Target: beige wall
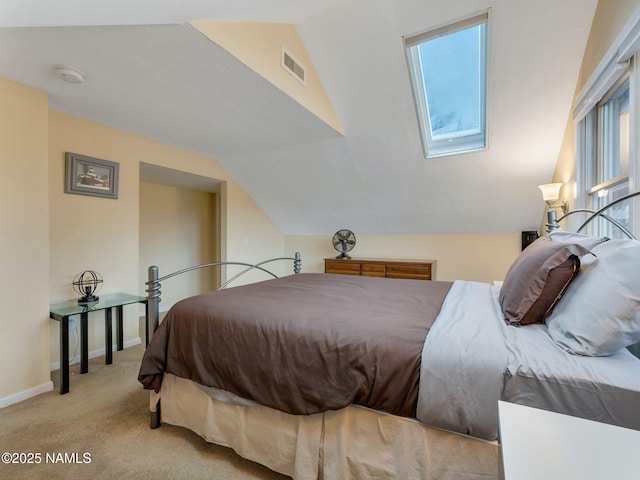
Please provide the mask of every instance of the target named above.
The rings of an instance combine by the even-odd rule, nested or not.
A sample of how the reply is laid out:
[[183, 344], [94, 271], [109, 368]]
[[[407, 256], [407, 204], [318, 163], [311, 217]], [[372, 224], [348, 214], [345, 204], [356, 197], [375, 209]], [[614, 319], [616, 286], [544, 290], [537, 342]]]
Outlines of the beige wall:
[[[503, 280], [509, 267], [521, 251], [521, 234], [455, 235], [358, 235], [356, 247], [351, 253], [352, 257], [369, 258], [417, 259], [436, 260], [436, 280], [451, 281], [458, 279], [472, 281], [491, 282], [495, 280]], [[337, 252], [333, 249], [330, 236], [286, 236], [286, 249], [288, 253], [302, 252], [302, 272], [324, 272], [324, 258], [336, 257]]]
[[[579, 76], [575, 93], [577, 96], [615, 41], [629, 19], [640, 5], [640, 0], [600, 0], [595, 15]], [[576, 128], [574, 122], [569, 117], [553, 180], [552, 181], [565, 183], [561, 196], [568, 198], [571, 208], [575, 199], [575, 159], [576, 149], [575, 140]]]
[[0, 78], [0, 253], [0, 306], [0, 366], [0, 407], [52, 388], [49, 371], [48, 313], [49, 293], [49, 231], [47, 135], [48, 101], [46, 93]]
[[[75, 297], [71, 284], [73, 277], [83, 269], [95, 269], [104, 276], [103, 293], [119, 291], [142, 293], [144, 289], [140, 273], [141, 256], [139, 252], [140, 199], [139, 162], [167, 167], [223, 181], [222, 189], [215, 207], [220, 219], [220, 248], [222, 258], [245, 259], [251, 262], [284, 255], [284, 237], [273, 224], [216, 160], [57, 112], [49, 111], [46, 93], [0, 78], [0, 240], [1, 300], [3, 307], [0, 322], [0, 362], [11, 366], [0, 373], [0, 407], [29, 397], [52, 388], [50, 366], [59, 360], [59, 324], [48, 319], [49, 303]], [[120, 171], [119, 196], [117, 200], [64, 193], [64, 158], [67, 151], [118, 162]], [[125, 343], [138, 343], [138, 306], [125, 307]], [[90, 318], [90, 351], [104, 350], [102, 315]], [[167, 222], [167, 228], [180, 229], [180, 222]]]
[[[80, 119], [54, 112], [49, 113], [49, 194], [50, 216], [50, 262], [51, 266], [49, 292], [50, 302], [56, 302], [77, 297], [71, 284], [75, 275], [85, 270], [94, 270], [100, 273], [104, 280], [100, 293], [126, 292], [137, 293], [139, 289], [138, 272], [138, 160], [134, 146], [134, 137]], [[65, 165], [65, 152], [72, 152], [119, 163], [118, 199], [111, 199], [64, 193]], [[89, 315], [89, 351], [104, 351], [104, 312], [97, 312]], [[124, 340], [128, 343], [138, 338], [138, 325], [130, 319], [137, 318], [137, 305], [125, 306]], [[59, 360], [59, 324], [51, 322], [50, 337], [51, 363]], [[78, 354], [77, 335], [71, 333], [70, 343]]]
[[[220, 211], [220, 242], [221, 260], [231, 260], [244, 259], [248, 262], [256, 262], [269, 258], [282, 255], [284, 251], [284, 236], [280, 231], [249, 196], [218, 162], [210, 158], [139, 137], [132, 136], [135, 140], [134, 153], [138, 161], [163, 167], [179, 170], [223, 181], [216, 208]], [[121, 132], [117, 132], [121, 135], [128, 135]]]
[[[51, 274], [50, 279], [50, 301], [56, 301], [75, 297], [70, 285], [74, 275], [86, 269], [98, 270], [104, 278], [102, 292], [106, 293], [119, 291], [143, 294], [145, 278], [140, 278], [139, 230], [140, 222], [140, 193], [139, 162], [175, 169], [227, 182], [221, 200], [223, 210], [221, 232], [224, 255], [256, 261], [269, 257], [283, 255], [285, 238], [250, 198], [215, 160], [121, 131], [56, 112], [49, 112], [49, 181]], [[118, 200], [64, 194], [64, 156], [67, 151], [118, 162], [120, 171], [119, 196]], [[124, 340], [127, 345], [138, 341], [138, 305], [125, 306]], [[101, 315], [90, 316], [89, 351], [101, 354], [104, 340]], [[49, 337], [52, 364], [59, 358], [58, 326], [54, 324]], [[174, 212], [165, 228], [179, 229], [180, 225]], [[245, 247], [245, 239], [254, 239]]]
[[599, 0], [595, 14], [584, 56], [580, 72], [576, 91], [578, 92], [586, 83], [598, 65], [619, 35], [623, 28], [637, 8], [640, 6], [640, 1], [636, 0]]
[[[147, 270], [150, 265], [157, 266], [161, 276], [192, 266], [217, 261], [216, 252], [216, 213], [215, 194], [211, 193], [172, 186], [141, 182], [139, 202], [140, 227], [139, 236], [139, 277], [143, 283], [148, 275]], [[166, 309], [181, 298], [216, 289], [218, 274], [216, 270], [210, 268], [197, 271], [166, 281], [160, 309]]]

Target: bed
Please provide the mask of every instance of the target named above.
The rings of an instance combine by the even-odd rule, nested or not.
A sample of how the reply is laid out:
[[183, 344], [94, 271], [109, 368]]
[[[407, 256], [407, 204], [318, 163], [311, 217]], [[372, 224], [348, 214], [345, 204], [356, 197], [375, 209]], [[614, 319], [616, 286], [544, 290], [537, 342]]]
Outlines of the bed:
[[157, 321], [160, 282], [176, 274], [158, 278], [158, 269], [150, 268], [149, 293], [150, 314], [155, 330], [141, 364], [139, 380], [150, 393], [152, 428], [164, 422], [189, 428], [209, 441], [233, 448], [238, 454], [296, 479], [400, 478], [413, 479], [501, 479], [498, 415], [498, 399], [640, 430], [640, 360], [630, 352], [640, 340], [640, 242], [633, 239], [612, 239], [569, 233], [556, 229], [527, 247], [511, 267], [502, 286], [467, 281], [439, 282], [300, 273], [300, 255], [293, 258], [295, 274], [195, 296], [176, 303], [158, 326]]

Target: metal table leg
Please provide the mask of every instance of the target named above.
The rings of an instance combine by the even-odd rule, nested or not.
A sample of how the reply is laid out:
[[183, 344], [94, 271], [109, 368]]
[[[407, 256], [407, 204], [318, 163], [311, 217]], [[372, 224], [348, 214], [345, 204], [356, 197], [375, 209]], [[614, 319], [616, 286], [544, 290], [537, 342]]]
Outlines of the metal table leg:
[[88, 312], [84, 312], [80, 314], [81, 318], [81, 323], [80, 327], [81, 333], [81, 366], [80, 373], [83, 374], [88, 372]]
[[117, 350], [121, 352], [124, 348], [123, 333], [123, 306], [121, 305], [116, 307], [117, 323]]
[[105, 311], [105, 364], [112, 364], [113, 358], [112, 343], [113, 345], [112, 336], [112, 309], [108, 307]]
[[145, 344], [146, 348], [149, 345], [150, 337], [149, 312], [149, 306], [148, 301], [144, 301], [145, 309]]
[[60, 319], [60, 394], [65, 394], [69, 392], [69, 317], [65, 316]]

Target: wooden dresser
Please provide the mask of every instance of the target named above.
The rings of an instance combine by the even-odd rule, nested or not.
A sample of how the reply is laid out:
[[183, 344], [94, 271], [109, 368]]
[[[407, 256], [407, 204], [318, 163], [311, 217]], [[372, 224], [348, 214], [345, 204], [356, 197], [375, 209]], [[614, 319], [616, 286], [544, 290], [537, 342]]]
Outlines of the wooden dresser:
[[378, 277], [411, 279], [422, 280], [431, 280], [435, 278], [435, 261], [431, 260], [404, 260], [382, 259], [345, 259], [325, 258], [325, 273], [332, 274], [357, 275]]

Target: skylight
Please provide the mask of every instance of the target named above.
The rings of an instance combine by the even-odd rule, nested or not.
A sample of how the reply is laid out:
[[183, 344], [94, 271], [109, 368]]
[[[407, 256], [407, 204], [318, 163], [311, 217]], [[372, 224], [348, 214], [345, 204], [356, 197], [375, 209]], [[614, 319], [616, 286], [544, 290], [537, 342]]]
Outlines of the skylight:
[[488, 13], [464, 21], [405, 39], [405, 44], [425, 156], [427, 158], [484, 149], [486, 145], [486, 113], [487, 35]]

